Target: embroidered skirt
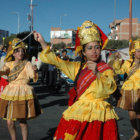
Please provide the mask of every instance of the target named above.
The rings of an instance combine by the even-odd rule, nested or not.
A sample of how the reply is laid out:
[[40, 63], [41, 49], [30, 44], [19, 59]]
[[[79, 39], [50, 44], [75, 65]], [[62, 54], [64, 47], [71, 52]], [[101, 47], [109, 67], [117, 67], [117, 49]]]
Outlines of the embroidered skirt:
[[104, 123], [100, 121], [86, 122], [88, 121], [81, 122], [76, 120], [72, 120], [72, 119], [68, 121], [66, 120], [62, 117], [56, 131], [54, 136], [54, 140], [94, 140], [118, 140], [118, 131], [116, 121], [115, 119], [112, 119], [105, 122]]
[[140, 89], [136, 90], [138, 91], [130, 90], [131, 91], [127, 90], [123, 90], [122, 88], [121, 93], [122, 95], [119, 100], [117, 106], [125, 110], [129, 110], [134, 111], [138, 113], [140, 113]]

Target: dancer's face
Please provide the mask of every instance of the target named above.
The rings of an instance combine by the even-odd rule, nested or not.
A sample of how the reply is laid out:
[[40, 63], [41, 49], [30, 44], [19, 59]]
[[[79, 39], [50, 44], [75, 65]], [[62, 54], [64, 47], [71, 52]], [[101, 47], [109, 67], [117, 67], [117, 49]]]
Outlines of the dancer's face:
[[101, 45], [100, 47], [99, 42], [95, 41], [96, 42], [91, 42], [87, 44], [86, 43], [85, 49], [83, 53], [86, 57], [87, 59], [87, 61], [94, 61], [95, 62], [99, 60], [101, 52]]
[[24, 49], [23, 48], [19, 48], [15, 50], [14, 49], [14, 54], [13, 55], [16, 61], [17, 60], [18, 61], [23, 60], [25, 53]]

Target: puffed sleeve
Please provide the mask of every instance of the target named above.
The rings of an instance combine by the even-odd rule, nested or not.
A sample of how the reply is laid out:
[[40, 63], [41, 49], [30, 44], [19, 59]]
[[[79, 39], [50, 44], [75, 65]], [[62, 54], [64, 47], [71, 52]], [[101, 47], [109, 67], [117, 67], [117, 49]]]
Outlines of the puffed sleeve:
[[33, 70], [31, 62], [27, 62], [26, 67], [25, 65], [26, 74], [29, 79], [33, 79], [33, 80], [35, 83], [38, 79], [38, 73]]
[[54, 65], [59, 69], [66, 75], [71, 79], [74, 80], [80, 66], [80, 62], [72, 62], [63, 60], [56, 56], [55, 53], [53, 53], [50, 49], [50, 47], [47, 47], [47, 49], [42, 51], [40, 55], [40, 58], [42, 62]]
[[8, 75], [10, 71], [10, 67], [12, 63], [10, 62], [8, 62], [4, 64], [0, 71], [0, 76], [7, 75]]
[[96, 78], [95, 82], [96, 92], [95, 91], [96, 95], [96, 98], [108, 98], [110, 94], [114, 93], [114, 92], [116, 89], [117, 88], [116, 83], [114, 79], [114, 74], [112, 70], [107, 70], [102, 73], [100, 73], [100, 76]]
[[117, 58], [118, 59], [111, 60], [111, 64], [112, 62], [111, 66], [113, 69], [116, 75], [117, 74], [123, 74], [128, 73], [131, 63], [131, 61], [129, 60], [124, 61], [124, 63], [122, 63], [122, 60], [121, 60]]

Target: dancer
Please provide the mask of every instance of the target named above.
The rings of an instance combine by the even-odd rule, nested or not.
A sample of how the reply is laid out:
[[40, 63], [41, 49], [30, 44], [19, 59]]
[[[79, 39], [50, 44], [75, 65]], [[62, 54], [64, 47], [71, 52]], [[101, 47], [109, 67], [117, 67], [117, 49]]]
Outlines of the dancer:
[[122, 63], [120, 60], [121, 55], [117, 52], [115, 55], [115, 58], [111, 60], [112, 66], [116, 74], [125, 74], [126, 79], [125, 80], [123, 85], [121, 89], [121, 95], [122, 95], [118, 102], [118, 104], [117, 106], [125, 110], [128, 110], [130, 121], [132, 126], [134, 130], [134, 134], [131, 139], [132, 140], [133, 140], [137, 137], [140, 136], [140, 39], [138, 39], [134, 41], [131, 41], [131, 44], [129, 49], [130, 59], [125, 61], [122, 65]]
[[34, 31], [34, 37], [42, 46], [43, 51], [40, 55], [41, 60], [45, 63], [49, 63], [54, 65], [67, 75], [71, 80], [75, 81], [75, 95], [73, 88], [73, 93], [75, 96], [73, 104], [64, 111], [60, 122], [54, 136], [54, 140], [89, 140], [93, 139], [98, 140], [118, 140], [118, 134], [116, 120], [118, 118], [113, 108], [106, 100], [109, 96], [111, 94], [116, 90], [116, 86], [112, 69], [104, 62], [100, 58], [101, 50], [105, 45], [106, 40], [107, 42], [107, 38], [105, 35], [93, 22], [89, 21], [85, 21], [82, 25], [78, 33], [80, 40], [81, 47], [79, 46], [78, 50], [80, 50], [82, 57], [81, 62], [73, 62], [65, 61], [57, 57], [50, 49], [45, 42], [42, 36], [38, 33]]
[[[16, 134], [15, 121], [19, 121], [20, 126], [21, 128], [22, 136], [23, 140], [27, 140], [28, 138], [28, 131], [27, 120], [35, 117], [41, 114], [41, 109], [38, 101], [35, 95], [32, 87], [28, 85], [30, 78], [33, 78], [35, 82], [36, 80], [37, 82], [37, 73], [36, 69], [38, 68], [32, 66], [30, 62], [26, 60], [26, 46], [23, 42], [19, 42], [22, 40], [15, 38], [12, 42], [11, 49], [7, 52], [6, 59], [5, 57], [6, 62], [3, 67], [3, 71], [0, 71], [0, 76], [5, 75], [9, 76], [8, 77], [9, 84], [6, 86], [1, 95], [0, 106], [0, 117], [6, 119], [7, 121], [8, 129], [12, 140], [16, 140]], [[19, 44], [16, 46], [17, 42]]]

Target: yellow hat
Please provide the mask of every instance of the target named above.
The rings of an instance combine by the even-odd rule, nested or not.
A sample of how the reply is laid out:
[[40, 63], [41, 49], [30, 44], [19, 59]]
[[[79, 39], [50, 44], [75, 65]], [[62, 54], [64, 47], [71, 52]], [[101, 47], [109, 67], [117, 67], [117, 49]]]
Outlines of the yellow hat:
[[133, 56], [133, 55], [137, 49], [140, 49], [140, 38], [135, 40], [134, 41], [130, 40], [129, 53], [131, 60]]
[[97, 28], [97, 27], [93, 22], [89, 21], [85, 21], [80, 28], [78, 36], [79, 36], [81, 45], [83, 45], [93, 41], [101, 41], [100, 33], [98, 29]]
[[103, 49], [106, 47], [108, 40], [108, 38], [104, 33], [97, 25], [90, 21], [85, 21], [82, 25], [82, 26], [77, 29], [76, 39], [75, 48], [75, 53], [77, 56], [77, 53], [82, 52], [80, 51], [84, 48], [82, 46], [85, 44], [90, 43], [88, 42], [99, 41], [101, 46], [102, 46], [102, 50]]
[[18, 38], [14, 38], [16, 39], [13, 39], [12, 43], [10, 43], [8, 49], [5, 59], [6, 62], [12, 61], [12, 56], [14, 52], [15, 49], [20, 48], [27, 49], [27, 45], [23, 42], [20, 42], [22, 41]]

